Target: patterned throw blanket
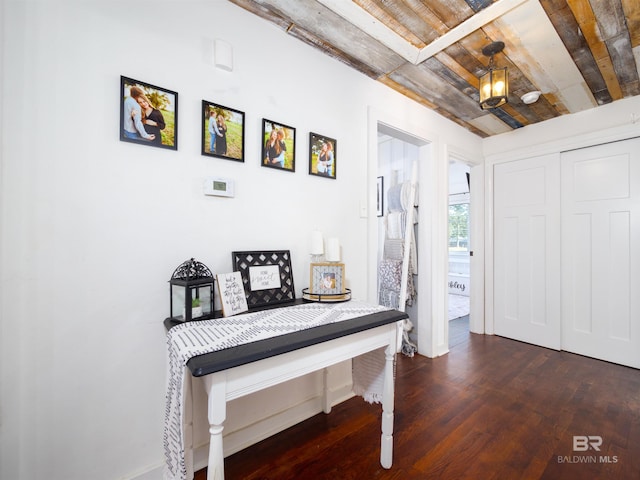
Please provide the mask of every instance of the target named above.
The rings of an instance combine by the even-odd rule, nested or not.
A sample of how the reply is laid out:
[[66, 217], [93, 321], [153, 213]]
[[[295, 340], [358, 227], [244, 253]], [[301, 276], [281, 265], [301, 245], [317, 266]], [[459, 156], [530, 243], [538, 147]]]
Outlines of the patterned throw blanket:
[[[165, 421], [164, 431], [165, 467], [165, 480], [186, 480], [183, 421], [184, 412], [183, 395], [183, 387], [188, 374], [186, 363], [195, 356], [310, 328], [346, 320], [387, 310], [386, 307], [354, 301], [334, 304], [311, 303], [256, 312], [223, 318], [185, 323], [171, 328], [167, 335], [168, 363]], [[381, 380], [384, 367], [384, 355], [377, 355], [373, 362], [379, 364], [380, 368], [373, 368], [369, 362], [369, 379], [363, 378], [363, 374], [354, 375], [354, 383], [359, 380], [362, 384], [354, 386], [354, 391], [369, 400], [379, 401], [382, 392], [375, 391], [382, 386]]]

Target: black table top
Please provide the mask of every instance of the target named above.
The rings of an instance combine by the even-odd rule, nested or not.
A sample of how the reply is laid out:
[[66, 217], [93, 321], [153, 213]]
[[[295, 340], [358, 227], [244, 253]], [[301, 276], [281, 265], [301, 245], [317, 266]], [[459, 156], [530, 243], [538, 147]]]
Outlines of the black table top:
[[[406, 313], [395, 310], [387, 310], [330, 324], [323, 325], [248, 343], [193, 357], [186, 363], [193, 376], [198, 377], [278, 355], [349, 335], [399, 321], [409, 317]], [[170, 319], [166, 319], [164, 323], [167, 330], [177, 324]], [[303, 303], [296, 301], [289, 304], [277, 306], [280, 307]]]

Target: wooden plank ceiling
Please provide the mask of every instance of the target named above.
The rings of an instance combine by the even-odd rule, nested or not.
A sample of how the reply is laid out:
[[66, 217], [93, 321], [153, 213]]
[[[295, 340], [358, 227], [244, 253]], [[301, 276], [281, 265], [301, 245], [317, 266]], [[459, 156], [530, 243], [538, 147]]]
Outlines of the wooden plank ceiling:
[[[640, 0], [229, 0], [280, 27], [289, 34], [432, 109], [482, 137], [493, 135], [640, 94]], [[478, 78], [487, 71], [489, 59], [481, 53], [484, 46], [497, 40], [505, 42], [504, 51], [493, 57], [497, 67], [508, 66], [510, 86], [509, 103], [499, 108], [483, 111], [479, 106]], [[537, 102], [527, 105], [521, 99], [521, 95], [532, 91], [543, 92]]]

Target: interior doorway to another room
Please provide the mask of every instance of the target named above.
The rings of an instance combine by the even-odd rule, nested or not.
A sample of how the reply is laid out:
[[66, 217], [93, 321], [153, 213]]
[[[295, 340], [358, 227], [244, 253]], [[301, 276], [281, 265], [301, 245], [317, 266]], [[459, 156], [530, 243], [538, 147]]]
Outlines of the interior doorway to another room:
[[[471, 224], [470, 167], [462, 162], [451, 160], [449, 166], [449, 196], [448, 221], [449, 225], [448, 250], [448, 313], [449, 327], [458, 331], [469, 331], [471, 283], [471, 270], [470, 266], [471, 246]], [[450, 346], [456, 335], [450, 335]]]
[[382, 125], [378, 130], [378, 158], [377, 173], [379, 194], [377, 255], [378, 275], [378, 300], [380, 304], [403, 310], [408, 314], [413, 327], [408, 334], [409, 340], [413, 345], [417, 345], [419, 308], [417, 254], [418, 237], [417, 226], [419, 219], [417, 185], [420, 151], [420, 145], [418, 140]]
[[378, 262], [380, 249], [384, 247], [380, 240], [380, 219], [377, 215], [376, 185], [383, 159], [380, 150], [385, 146], [380, 144], [381, 134], [400, 140], [411, 150], [417, 150], [417, 194], [419, 205], [417, 212], [418, 223], [414, 225], [416, 240], [418, 275], [414, 277], [417, 297], [410, 319], [414, 326], [409, 339], [417, 339], [417, 353], [434, 358], [448, 353], [447, 303], [446, 279], [447, 275], [447, 185], [448, 167], [446, 159], [451, 152], [446, 146], [433, 141], [438, 136], [425, 125], [414, 123], [406, 118], [369, 108], [368, 113], [368, 137], [367, 159], [368, 163], [366, 211], [368, 220], [367, 277], [367, 298], [374, 302], [378, 301]]

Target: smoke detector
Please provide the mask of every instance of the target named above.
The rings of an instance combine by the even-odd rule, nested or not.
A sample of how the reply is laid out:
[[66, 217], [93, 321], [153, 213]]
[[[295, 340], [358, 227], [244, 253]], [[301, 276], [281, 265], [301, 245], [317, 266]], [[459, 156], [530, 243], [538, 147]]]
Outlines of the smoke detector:
[[521, 100], [526, 104], [531, 104], [536, 102], [539, 98], [542, 92], [540, 91], [530, 91], [532, 92], [528, 92], [521, 96]]

